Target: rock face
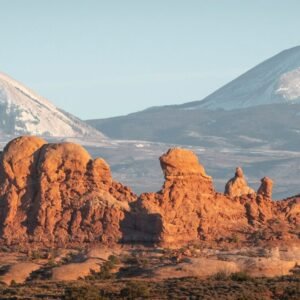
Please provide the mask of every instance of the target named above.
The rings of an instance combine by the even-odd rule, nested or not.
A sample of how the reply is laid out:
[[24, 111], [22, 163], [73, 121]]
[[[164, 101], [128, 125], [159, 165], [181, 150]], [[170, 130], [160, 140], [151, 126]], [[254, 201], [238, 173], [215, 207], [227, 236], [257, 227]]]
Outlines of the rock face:
[[231, 232], [233, 227], [239, 224], [242, 228], [248, 225], [243, 204], [215, 192], [211, 177], [207, 176], [203, 166], [198, 162], [198, 158], [193, 152], [178, 148], [170, 150], [160, 158], [161, 165], [165, 176], [165, 182], [161, 191], [157, 193], [150, 193], [142, 194], [139, 199], [136, 206], [136, 223], [140, 230], [146, 233], [140, 237], [157, 243], [177, 245], [196, 240], [206, 240], [224, 236], [226, 231]]
[[243, 172], [242, 168], [238, 167], [237, 169], [236, 167], [236, 172], [234, 177], [228, 181], [225, 187], [225, 195], [227, 195], [233, 197], [239, 197], [243, 195], [255, 194], [255, 191], [249, 187], [245, 178]]
[[214, 191], [212, 178], [206, 174], [205, 170], [194, 153], [188, 150], [177, 148], [171, 149], [159, 158], [165, 178], [162, 190], [156, 193], [144, 193], [137, 199], [130, 189], [113, 180], [108, 164], [101, 158], [94, 159], [80, 146], [72, 143], [50, 144], [39, 138], [26, 136], [10, 141], [0, 156], [0, 242], [9, 245], [27, 245], [31, 243], [38, 246], [71, 246], [86, 243], [97, 243], [111, 244], [117, 242], [154, 243], [176, 247], [189, 242], [218, 243], [223, 242], [230, 243], [238, 240], [242, 242], [271, 241], [299, 241], [300, 198], [296, 197], [280, 201], [272, 201], [272, 180], [266, 177], [262, 179], [261, 186], [256, 193], [247, 186], [241, 168], [237, 169], [236, 176], [226, 185], [226, 195]]
[[8, 144], [1, 155], [0, 168], [0, 235], [7, 245], [23, 242], [33, 242], [48, 245], [67, 245], [73, 243], [100, 241], [107, 243], [117, 240], [122, 236], [118, 225], [129, 209], [128, 202], [135, 200], [134, 194], [127, 188], [112, 180], [109, 167], [103, 159], [91, 159], [90, 155], [81, 146], [70, 143], [54, 144], [47, 144], [44, 140], [34, 137], [22, 137], [14, 140]]
[[211, 181], [211, 177], [207, 175], [203, 166], [199, 164], [197, 156], [191, 151], [179, 148], [172, 148], [165, 154], [160, 157], [160, 163], [165, 176], [165, 178], [174, 178], [182, 176], [188, 177], [189, 176], [193, 177], [194, 176], [199, 176], [208, 179], [208, 181]]
[[[131, 228], [131, 232], [135, 231], [134, 240], [142, 242], [154, 242], [166, 245], [179, 246], [188, 242], [197, 241], [215, 242], [240, 240], [247, 241], [259, 230], [263, 229], [267, 232], [272, 232], [274, 222], [295, 231], [295, 224], [299, 223], [300, 212], [296, 213], [295, 207], [299, 208], [299, 200], [275, 202], [271, 201], [272, 187], [272, 181], [266, 178], [262, 180], [262, 185], [259, 190], [257, 197], [255, 192], [247, 186], [241, 168], [237, 169], [236, 175], [227, 185], [228, 196], [215, 192], [211, 177], [207, 176], [203, 167], [198, 161], [197, 156], [191, 151], [176, 148], [170, 150], [159, 159], [165, 176], [165, 180], [162, 190], [156, 193], [146, 193], [141, 195], [137, 202], [133, 203], [132, 218], [126, 224], [127, 228]], [[297, 234], [291, 235], [287, 233], [284, 238], [298, 239]], [[286, 212], [294, 211], [291, 223]], [[267, 238], [274, 238], [271, 233]]]

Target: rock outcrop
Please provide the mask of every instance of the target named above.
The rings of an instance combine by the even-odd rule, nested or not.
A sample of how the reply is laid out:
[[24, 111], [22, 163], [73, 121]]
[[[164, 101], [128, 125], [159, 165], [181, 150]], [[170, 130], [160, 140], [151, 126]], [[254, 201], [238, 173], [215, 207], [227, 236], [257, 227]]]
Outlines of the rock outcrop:
[[272, 200], [272, 199], [273, 181], [269, 178], [267, 177], [265, 177], [261, 179], [261, 185], [258, 190], [257, 193], [258, 197], [262, 198], [263, 199]]
[[72, 143], [50, 144], [39, 138], [25, 136], [14, 140], [8, 144], [1, 155], [0, 166], [0, 232], [2, 240], [7, 244], [33, 242], [45, 245], [68, 245], [74, 243], [79, 243], [99, 241], [106, 243], [117, 241], [121, 236], [119, 225], [129, 208], [128, 202], [135, 200], [135, 195], [126, 187], [113, 181], [109, 167], [105, 161], [101, 159], [93, 160], [87, 152], [80, 146]]
[[138, 199], [128, 188], [113, 180], [108, 164], [101, 158], [93, 159], [81, 146], [71, 143], [49, 144], [40, 138], [30, 137], [22, 137], [14, 140], [7, 145], [0, 157], [0, 242], [9, 245], [20, 245], [55, 246], [66, 247], [86, 243], [97, 243], [112, 244], [120, 241], [133, 243], [156, 243], [178, 247], [189, 242], [220, 243], [270, 241], [299, 241], [300, 197], [295, 197], [280, 201], [272, 201], [272, 180], [266, 177], [262, 179], [261, 186], [256, 193], [248, 187], [241, 169], [237, 169], [236, 175], [227, 185], [225, 195], [215, 191], [212, 178], [206, 174], [204, 167], [199, 163], [198, 158], [192, 151], [178, 148], [171, 149], [159, 158], [165, 179], [161, 192], [153, 193], [143, 193]]
[[[206, 173], [204, 168], [198, 161], [197, 157], [193, 152], [178, 148], [170, 150], [159, 159], [165, 176], [165, 180], [162, 190], [156, 193], [146, 193], [141, 195], [137, 202], [133, 203], [132, 217], [126, 223], [127, 228], [131, 228], [131, 232], [135, 231], [135, 240], [142, 242], [154, 242], [166, 245], [179, 246], [188, 242], [196, 241], [217, 242], [226, 241], [230, 242], [238, 240], [245, 242], [253, 237], [258, 231], [265, 230], [270, 233], [274, 229], [272, 224], [276, 222], [285, 228], [295, 229], [295, 224], [299, 222], [299, 213], [293, 213], [293, 223], [289, 219], [285, 211], [296, 211], [295, 207], [299, 207], [299, 200], [276, 202], [271, 201], [272, 189], [272, 183], [270, 179], [264, 178], [257, 194], [247, 186], [241, 168], [237, 169], [236, 176], [227, 184], [228, 196], [218, 193], [214, 190], [212, 179]], [[286, 230], [285, 238], [298, 239], [297, 234], [289, 235]], [[265, 237], [272, 238], [271, 234]], [[128, 235], [129, 240], [132, 236]], [[288, 208], [291, 205], [293, 209]]]
[[227, 195], [231, 197], [239, 197], [243, 195], [244, 195], [254, 194], [256, 192], [251, 188], [249, 187], [245, 178], [243, 172], [242, 168], [238, 167], [239, 168], [236, 168], [235, 176], [228, 181], [225, 187], [225, 191], [224, 194]]

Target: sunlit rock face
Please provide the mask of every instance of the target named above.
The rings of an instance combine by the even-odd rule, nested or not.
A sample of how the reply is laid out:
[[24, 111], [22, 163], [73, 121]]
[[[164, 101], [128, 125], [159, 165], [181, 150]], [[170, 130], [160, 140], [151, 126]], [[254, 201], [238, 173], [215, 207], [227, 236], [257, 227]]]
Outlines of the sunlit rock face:
[[239, 168], [236, 168], [235, 176], [227, 182], [226, 187], [225, 185], [225, 190], [224, 194], [233, 197], [239, 197], [243, 195], [255, 194], [254, 193], [256, 192], [251, 188], [249, 187], [245, 178], [244, 175], [243, 171], [241, 167], [237, 167]]
[[25, 136], [11, 141], [0, 155], [0, 244], [11, 245], [29, 245], [53, 247], [65, 247], [95, 243], [107, 244], [124, 243], [153, 243], [175, 247], [179, 247], [190, 242], [201, 242], [210, 244], [230, 243], [235, 239], [243, 243], [270, 242], [299, 242], [300, 199], [295, 197], [280, 201], [272, 201], [273, 181], [265, 176], [261, 181], [261, 185], [257, 192], [239, 192], [245, 188], [250, 189], [244, 182], [241, 186], [237, 183], [243, 179], [242, 169], [238, 168], [232, 182], [233, 190], [238, 192], [225, 195], [215, 191], [212, 178], [206, 174], [205, 169], [193, 152], [185, 149], [172, 148], [159, 158], [165, 179], [162, 189], [156, 193], [143, 193], [138, 197], [132, 193], [130, 189], [113, 180], [109, 166], [102, 158], [92, 159], [88, 152], [79, 145], [71, 143], [49, 144], [39, 137]]
[[[231, 192], [224, 195], [214, 191], [212, 178], [206, 174], [204, 167], [200, 164], [196, 155], [189, 150], [174, 148], [161, 156], [160, 160], [165, 179], [162, 190], [156, 193], [143, 193], [134, 204], [135, 211], [131, 218], [132, 223], [126, 225], [136, 229], [135, 239], [141, 242], [154, 242], [166, 245], [179, 246], [188, 242], [197, 241], [230, 241], [234, 235], [240, 240], [249, 240], [258, 229], [266, 231], [266, 239], [272, 240], [273, 221], [285, 227], [284, 239], [298, 240], [295, 229], [299, 221], [299, 199], [275, 202], [271, 201], [272, 191], [272, 181], [267, 178], [262, 179], [262, 184], [257, 193], [247, 185], [241, 168], [237, 169], [235, 177], [230, 182], [232, 188], [226, 187]], [[288, 233], [287, 228], [293, 228], [293, 234]], [[287, 211], [293, 211], [292, 216], [287, 216]]]
[[14, 140], [8, 144], [1, 155], [0, 170], [0, 220], [1, 238], [8, 244], [13, 244], [21, 242], [34, 242], [46, 245], [68, 245], [74, 243], [82, 243], [98, 241], [106, 243], [118, 241], [121, 237], [119, 223], [129, 209], [128, 202], [134, 200], [135, 196], [129, 189], [118, 183], [113, 181], [108, 164], [102, 159], [92, 159], [85, 149], [78, 145], [70, 143], [48, 144], [40, 138], [25, 136]]

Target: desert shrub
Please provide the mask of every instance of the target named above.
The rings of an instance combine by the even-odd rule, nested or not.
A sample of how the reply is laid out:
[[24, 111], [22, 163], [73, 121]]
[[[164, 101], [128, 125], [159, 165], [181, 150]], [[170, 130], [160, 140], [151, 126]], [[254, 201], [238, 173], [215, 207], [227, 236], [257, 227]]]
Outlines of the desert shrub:
[[78, 261], [81, 261], [81, 254], [73, 252], [71, 252], [66, 255], [66, 256], [61, 259], [61, 264], [66, 264]]
[[113, 265], [114, 266], [120, 264], [120, 260], [117, 256], [111, 255], [108, 257], [108, 261], [112, 263]]
[[101, 291], [96, 287], [92, 286], [85, 286], [83, 287], [68, 287], [65, 289], [63, 299], [68, 300], [102, 300], [107, 299], [101, 295]]
[[145, 258], [141, 258], [139, 261], [139, 265], [143, 268], [148, 268], [150, 264], [150, 263], [149, 259]]
[[40, 259], [44, 256], [42, 254], [39, 250], [36, 250], [32, 251], [31, 255], [31, 259], [36, 260], [36, 259]]
[[46, 266], [52, 268], [56, 267], [57, 265], [57, 264], [54, 258], [50, 258], [47, 263]]
[[224, 270], [220, 271], [215, 274], [211, 277], [211, 279], [219, 281], [228, 280], [230, 275], [230, 273]]
[[230, 276], [231, 280], [241, 282], [247, 281], [251, 280], [251, 277], [245, 272], [235, 272], [237, 273], [232, 273]]
[[4, 252], [7, 253], [11, 251], [8, 247], [4, 246], [1, 246], [0, 248], [0, 252]]
[[85, 278], [88, 280], [103, 280], [110, 279], [114, 278], [114, 274], [112, 274], [112, 270], [116, 267], [116, 265], [120, 263], [119, 259], [115, 256], [111, 255], [108, 259], [101, 267], [99, 272], [94, 271], [92, 270], [90, 275]]
[[148, 298], [150, 295], [150, 289], [145, 282], [130, 282], [128, 283], [127, 283], [125, 288], [122, 289], [120, 293], [121, 297], [123, 297], [127, 299], [135, 299], [140, 297], [141, 298]]
[[130, 265], [138, 265], [139, 263], [139, 259], [135, 256], [126, 256], [124, 259], [124, 263]]
[[298, 285], [294, 286], [289, 286], [285, 288], [283, 294], [280, 299], [285, 300], [293, 300], [300, 299], [300, 282]]
[[10, 286], [12, 287], [16, 287], [18, 285], [16, 281], [15, 280], [11, 280]]
[[265, 240], [266, 236], [265, 238], [265, 232], [261, 230], [256, 230], [258, 231], [253, 232], [251, 236], [252, 240], [256, 241], [261, 240]]
[[98, 272], [91, 270], [91, 274], [85, 277], [86, 280], [104, 280], [111, 279], [115, 276], [111, 273], [111, 269], [107, 264], [103, 264], [105, 265], [102, 265], [100, 271]]
[[8, 271], [10, 267], [9, 265], [1, 265], [0, 268], [0, 276], [1, 276], [8, 272]]
[[239, 238], [237, 234], [233, 234], [231, 238], [230, 237], [230, 242], [233, 243], [238, 243], [239, 242]]

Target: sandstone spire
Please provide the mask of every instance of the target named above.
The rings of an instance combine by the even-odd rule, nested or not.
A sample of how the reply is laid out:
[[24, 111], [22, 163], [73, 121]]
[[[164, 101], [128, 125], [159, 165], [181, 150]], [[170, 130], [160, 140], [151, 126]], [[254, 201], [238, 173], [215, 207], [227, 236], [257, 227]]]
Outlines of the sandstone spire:
[[235, 176], [228, 181], [225, 187], [225, 195], [227, 195], [231, 197], [239, 197], [243, 195], [255, 194], [254, 193], [256, 192], [251, 188], [249, 187], [243, 173], [243, 171], [241, 167], [237, 167], [236, 169]]
[[268, 177], [265, 177], [261, 179], [261, 184], [257, 192], [258, 197], [262, 197], [264, 199], [271, 200], [272, 198], [273, 181]]

